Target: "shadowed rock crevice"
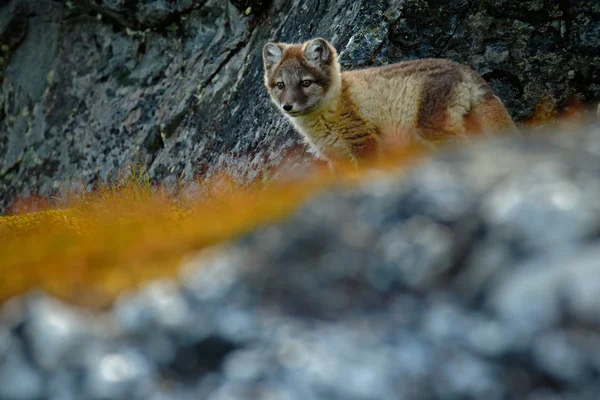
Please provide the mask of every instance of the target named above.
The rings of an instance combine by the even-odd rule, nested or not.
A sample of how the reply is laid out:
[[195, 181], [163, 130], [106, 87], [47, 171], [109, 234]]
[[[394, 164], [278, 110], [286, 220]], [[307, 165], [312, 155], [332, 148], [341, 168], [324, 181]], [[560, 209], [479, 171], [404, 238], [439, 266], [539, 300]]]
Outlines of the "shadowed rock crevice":
[[222, 369], [223, 363], [227, 355], [236, 350], [240, 350], [236, 344], [217, 336], [206, 338], [199, 342], [182, 348], [177, 350], [172, 360], [162, 369], [161, 374], [166, 380], [171, 380], [177, 382], [184, 382], [189, 384], [193, 384], [207, 374], [218, 372]]
[[202, 8], [207, 1], [205, 0], [187, 0], [176, 2], [167, 1], [162, 4], [134, 0], [125, 2], [103, 1], [98, 4], [92, 0], [73, 0], [71, 6], [66, 18], [75, 17], [82, 14], [86, 14], [96, 18], [99, 15], [107, 20], [118, 28], [124, 28], [138, 31], [151, 30], [164, 33], [168, 31], [178, 31], [182, 21], [193, 11]]

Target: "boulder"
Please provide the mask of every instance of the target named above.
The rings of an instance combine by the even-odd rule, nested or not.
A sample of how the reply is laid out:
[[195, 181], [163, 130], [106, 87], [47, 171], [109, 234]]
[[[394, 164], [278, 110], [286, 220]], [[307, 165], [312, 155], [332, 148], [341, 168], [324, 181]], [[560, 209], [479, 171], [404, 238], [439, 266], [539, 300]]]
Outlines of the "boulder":
[[418, 164], [408, 172], [379, 175], [356, 187], [331, 190], [316, 197], [284, 221], [259, 228], [238, 239], [204, 251], [185, 263], [178, 278], [150, 282], [140, 289], [122, 294], [108, 311], [92, 314], [38, 293], [15, 298], [4, 305], [0, 313], [0, 397], [8, 399], [290, 399], [464, 399], [593, 400], [600, 396], [597, 376], [600, 372], [600, 290], [600, 123], [568, 135], [506, 138], [445, 151]]

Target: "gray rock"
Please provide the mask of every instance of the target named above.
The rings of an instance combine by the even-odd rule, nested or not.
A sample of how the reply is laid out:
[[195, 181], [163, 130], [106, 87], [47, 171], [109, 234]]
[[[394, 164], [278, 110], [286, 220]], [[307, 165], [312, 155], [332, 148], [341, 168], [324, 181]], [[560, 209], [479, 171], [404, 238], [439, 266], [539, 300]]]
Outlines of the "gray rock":
[[31, 300], [28, 305], [27, 319], [25, 323], [25, 338], [30, 347], [34, 359], [39, 367], [51, 371], [63, 364], [76, 352], [80, 350], [91, 336], [99, 336], [94, 330], [91, 320], [78, 311], [51, 298], [39, 297]]
[[154, 381], [154, 371], [152, 367], [147, 361], [146, 357], [132, 349], [114, 349], [97, 346], [87, 351], [86, 364], [83, 386], [84, 393], [92, 399], [140, 399], [147, 398], [156, 388]]
[[277, 177], [306, 164], [310, 159], [297, 135], [271, 105], [262, 86], [261, 48], [267, 40], [300, 41], [316, 36], [329, 37], [340, 52], [344, 69], [378, 65], [419, 57], [445, 57], [470, 65], [487, 79], [518, 121], [528, 120], [538, 106], [557, 112], [579, 102], [594, 103], [600, 99], [598, 26], [599, 10], [594, 0], [566, 3], [558, 0], [515, 3], [491, 0], [482, 2], [422, 0], [368, 1], [220, 1], [120, 1], [116, 0], [59, 2], [47, 0], [7, 0], [0, 10], [0, 42], [5, 46], [0, 58], [0, 72], [4, 78], [0, 91], [0, 215], [15, 199], [34, 195], [43, 197], [95, 187], [99, 180], [114, 179], [132, 163], [138, 163], [148, 170], [152, 181], [168, 186], [225, 171], [242, 184]]
[[34, 367], [26, 358], [23, 347], [18, 339], [14, 338], [7, 339], [3, 333], [3, 341], [6, 339], [10, 341], [10, 347], [3, 352], [0, 359], [0, 398], [10, 400], [27, 400], [41, 398], [44, 388], [44, 383], [41, 372]]

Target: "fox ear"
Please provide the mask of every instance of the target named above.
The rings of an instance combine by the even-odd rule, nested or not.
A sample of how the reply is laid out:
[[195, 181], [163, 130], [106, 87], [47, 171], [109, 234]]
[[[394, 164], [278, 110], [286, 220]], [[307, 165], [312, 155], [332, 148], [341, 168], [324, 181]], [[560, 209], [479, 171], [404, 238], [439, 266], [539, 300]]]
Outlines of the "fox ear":
[[319, 66], [323, 64], [329, 64], [331, 61], [333, 56], [332, 47], [325, 39], [320, 38], [316, 38], [305, 43], [303, 51], [304, 58], [310, 63]]
[[274, 43], [270, 43], [265, 44], [263, 48], [263, 61], [265, 70], [269, 70], [281, 60], [283, 56], [283, 50], [281, 46]]

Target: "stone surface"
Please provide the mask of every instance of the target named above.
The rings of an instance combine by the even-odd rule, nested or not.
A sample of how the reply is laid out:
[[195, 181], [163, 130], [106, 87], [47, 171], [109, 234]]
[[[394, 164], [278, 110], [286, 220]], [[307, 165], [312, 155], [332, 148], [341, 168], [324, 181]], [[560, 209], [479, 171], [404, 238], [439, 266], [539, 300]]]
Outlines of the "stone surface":
[[123, 294], [109, 310], [93, 315], [37, 293], [5, 303], [0, 314], [0, 399], [163, 399], [290, 399], [474, 399], [591, 400], [600, 397], [600, 311], [600, 239], [600, 122], [569, 134], [511, 137], [474, 143], [434, 154], [407, 172], [380, 175], [357, 187], [332, 190], [313, 199], [283, 222], [262, 227], [234, 241], [200, 253], [183, 265], [178, 279], [151, 282], [138, 290]]
[[32, 195], [51, 196], [62, 190], [78, 190], [115, 176], [133, 162], [145, 166], [154, 181], [169, 185], [180, 179], [184, 182], [225, 170], [243, 183], [269, 178], [277, 166], [301, 163], [307, 156], [298, 136], [272, 107], [262, 87], [261, 47], [267, 40], [300, 41], [319, 35], [330, 39], [341, 53], [344, 68], [378, 65], [417, 57], [446, 57], [471, 65], [490, 82], [518, 121], [526, 120], [537, 111], [551, 115], [558, 110], [600, 99], [600, 32], [596, 22], [600, 17], [600, 8], [595, 0], [507, 2], [503, 1], [341, 0], [334, 2], [286, 0], [195, 0], [167, 1], [110, 0], [94, 1], [9, 0], [0, 3], [0, 72], [4, 78], [0, 90], [0, 215], [15, 199]]

